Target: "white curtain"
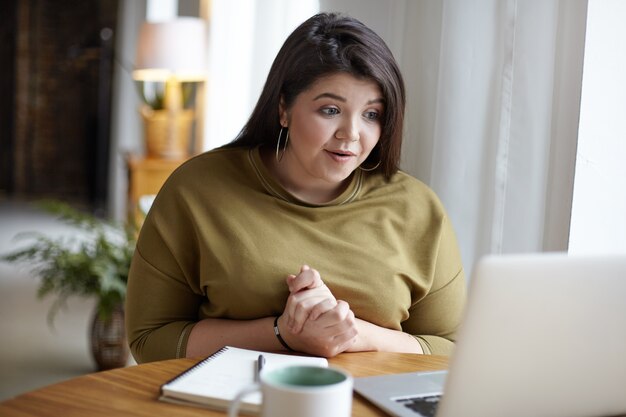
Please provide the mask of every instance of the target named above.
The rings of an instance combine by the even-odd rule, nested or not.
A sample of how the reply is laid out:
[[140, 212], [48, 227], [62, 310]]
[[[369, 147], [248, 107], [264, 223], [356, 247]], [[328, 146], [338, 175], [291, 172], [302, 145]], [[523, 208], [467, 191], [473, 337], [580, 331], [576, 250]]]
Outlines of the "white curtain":
[[406, 131], [403, 148], [403, 169], [430, 185], [444, 202], [456, 230], [465, 266], [469, 273], [477, 257], [487, 253], [567, 250], [575, 162], [581, 86], [587, 0], [320, 0], [321, 10], [345, 12], [363, 21], [384, 38], [400, 64], [406, 82], [408, 99]]
[[258, 98], [274, 58], [283, 42], [295, 27], [319, 10], [318, 0], [263, 0], [212, 0], [209, 15], [210, 24], [209, 69], [210, 74], [206, 96], [205, 131], [204, 147], [208, 150], [229, 142], [234, 139], [247, 120]]
[[407, 83], [409, 96], [407, 132], [403, 152], [403, 167], [430, 185], [443, 200], [456, 229], [466, 269], [471, 269], [478, 256], [489, 253], [567, 250], [580, 100], [586, 9], [586, 0], [563, 1], [549, 0], [435, 0], [429, 1], [405, 2], [404, 38], [400, 60]]

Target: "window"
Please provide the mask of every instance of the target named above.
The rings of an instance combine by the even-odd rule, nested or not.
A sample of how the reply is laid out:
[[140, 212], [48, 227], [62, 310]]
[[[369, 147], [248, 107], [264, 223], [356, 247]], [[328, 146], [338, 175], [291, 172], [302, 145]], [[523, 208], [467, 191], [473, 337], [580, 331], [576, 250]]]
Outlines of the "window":
[[626, 2], [619, 0], [589, 0], [588, 11], [578, 144], [570, 231], [569, 252], [574, 253], [626, 253], [626, 36]]

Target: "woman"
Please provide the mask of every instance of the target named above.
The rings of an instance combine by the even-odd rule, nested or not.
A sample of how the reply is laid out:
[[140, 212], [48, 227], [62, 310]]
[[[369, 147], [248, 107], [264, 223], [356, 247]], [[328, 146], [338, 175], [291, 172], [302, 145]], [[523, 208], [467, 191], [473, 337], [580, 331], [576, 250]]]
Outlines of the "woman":
[[133, 355], [140, 362], [179, 357], [196, 357], [210, 354], [225, 345], [269, 351], [292, 350], [330, 357], [345, 351], [378, 350], [446, 354], [452, 350], [465, 296], [464, 274], [453, 230], [439, 199], [425, 185], [399, 170], [405, 97], [403, 80], [392, 54], [379, 36], [355, 19], [334, 14], [319, 14], [306, 21], [289, 36], [273, 63], [262, 94], [246, 126], [231, 144], [192, 158], [173, 173], [156, 198], [142, 228], [130, 272], [126, 308], [128, 336]]

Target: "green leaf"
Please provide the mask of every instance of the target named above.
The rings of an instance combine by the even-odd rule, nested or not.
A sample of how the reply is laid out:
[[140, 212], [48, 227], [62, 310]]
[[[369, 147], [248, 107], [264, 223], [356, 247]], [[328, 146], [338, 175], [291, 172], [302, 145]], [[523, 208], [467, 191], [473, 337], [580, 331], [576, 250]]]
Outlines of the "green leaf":
[[76, 237], [61, 236], [53, 238], [38, 232], [23, 232], [14, 237], [19, 240], [27, 243], [12, 252], [0, 255], [0, 260], [11, 263], [27, 265], [28, 269], [40, 280], [37, 293], [38, 297], [55, 296], [55, 300], [48, 313], [48, 322], [52, 323], [57, 312], [66, 305], [66, 301], [70, 296], [95, 297], [98, 301], [98, 313], [107, 317], [124, 300], [129, 269], [136, 243], [137, 228], [135, 224], [119, 224], [76, 210], [66, 203], [54, 200], [40, 202], [40, 206], [46, 211], [57, 216], [59, 220], [80, 231]]

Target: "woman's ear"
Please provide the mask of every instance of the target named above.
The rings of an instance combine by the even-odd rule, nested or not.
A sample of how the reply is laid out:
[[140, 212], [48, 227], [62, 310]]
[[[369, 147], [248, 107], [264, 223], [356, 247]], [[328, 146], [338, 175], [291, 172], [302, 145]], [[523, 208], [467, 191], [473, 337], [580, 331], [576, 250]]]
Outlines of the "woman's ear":
[[284, 98], [281, 96], [279, 103], [279, 110], [278, 108], [279, 114], [279, 120], [282, 127], [287, 128], [288, 126], [288, 112], [285, 105]]

